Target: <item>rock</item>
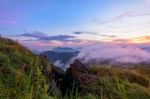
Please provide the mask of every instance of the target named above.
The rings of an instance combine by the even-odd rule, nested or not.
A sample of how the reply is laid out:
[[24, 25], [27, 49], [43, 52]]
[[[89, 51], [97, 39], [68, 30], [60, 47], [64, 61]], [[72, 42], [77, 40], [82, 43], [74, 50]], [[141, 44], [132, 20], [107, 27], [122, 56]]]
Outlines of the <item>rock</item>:
[[62, 81], [65, 75], [65, 74], [64, 70], [56, 66], [53, 66], [52, 69], [52, 76], [56, 82], [58, 82]]
[[79, 82], [79, 83], [84, 85], [91, 84], [95, 83], [95, 82], [97, 78], [97, 76], [93, 74], [92, 73], [90, 70], [88, 65], [83, 63], [79, 60], [75, 60], [73, 64], [70, 65], [70, 69], [69, 67], [67, 71], [66, 70], [66, 75], [70, 76], [70, 78], [74, 78], [72, 79]]
[[72, 90], [74, 95], [77, 91], [78, 90], [80, 92], [84, 90], [83, 85], [84, 87], [87, 86], [91, 86], [97, 82], [97, 77], [98, 79], [97, 75], [91, 73], [90, 69], [88, 65], [83, 63], [79, 60], [75, 60], [66, 71], [66, 72], [62, 69], [58, 67], [54, 66], [52, 68], [52, 73], [51, 75], [53, 83], [55, 82], [55, 84], [52, 84], [54, 85], [56, 84], [57, 86], [57, 88], [56, 87], [56, 86], [52, 86], [54, 91], [54, 89], [56, 89], [59, 88], [63, 96], [67, 95], [66, 94], [70, 95], [70, 91], [72, 94]]
[[66, 71], [66, 73], [61, 84], [61, 88], [60, 86], [62, 94], [65, 95], [68, 90], [75, 92], [78, 90], [80, 93], [83, 89], [82, 85], [87, 86], [91, 85], [92, 86], [95, 82], [96, 84], [97, 78], [97, 76], [93, 74], [92, 73], [90, 70], [88, 65], [83, 63], [79, 60], [75, 60]]

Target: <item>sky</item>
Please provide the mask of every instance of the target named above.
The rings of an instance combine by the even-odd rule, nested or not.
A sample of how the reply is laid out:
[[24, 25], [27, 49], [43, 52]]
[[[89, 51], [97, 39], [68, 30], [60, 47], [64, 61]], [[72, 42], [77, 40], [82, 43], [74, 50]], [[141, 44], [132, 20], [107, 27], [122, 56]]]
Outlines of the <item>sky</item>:
[[91, 60], [101, 61], [102, 60], [112, 60], [116, 62], [128, 63], [149, 62], [150, 58], [150, 0], [0, 0], [0, 34], [4, 37], [10, 38], [16, 40], [23, 45], [27, 47], [31, 50], [40, 53], [58, 47], [69, 47], [77, 49], [81, 52], [74, 58], [80, 58], [87, 62]]
[[4, 36], [12, 38], [18, 40], [26, 46], [32, 49], [48, 49], [59, 46], [74, 46], [87, 45], [94, 42], [106, 42], [128, 43], [145, 44], [150, 43], [150, 0], [0, 0], [0, 34]]

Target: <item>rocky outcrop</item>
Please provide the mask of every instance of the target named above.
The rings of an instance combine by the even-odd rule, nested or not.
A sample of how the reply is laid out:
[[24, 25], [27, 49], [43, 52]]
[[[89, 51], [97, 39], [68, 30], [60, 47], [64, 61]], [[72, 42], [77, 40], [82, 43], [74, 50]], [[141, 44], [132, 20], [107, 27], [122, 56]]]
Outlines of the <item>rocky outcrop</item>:
[[74, 63], [73, 63], [69, 66], [71, 67], [67, 69], [66, 74], [68, 76], [70, 77], [68, 78], [73, 78], [73, 80], [79, 82], [80, 84], [87, 85], [88, 84], [89, 85], [95, 83], [95, 82], [97, 78], [97, 76], [93, 74], [92, 73], [90, 70], [88, 65], [83, 63], [79, 60], [75, 60]]
[[83, 91], [83, 86], [94, 86], [92, 85], [96, 83], [98, 77], [96, 76], [98, 75], [92, 74], [88, 65], [83, 63], [79, 60], [75, 60], [66, 71], [65, 73], [61, 68], [54, 66], [52, 68], [52, 75], [53, 79], [57, 85], [58, 89], [59, 87], [62, 93], [62, 95], [66, 95], [66, 93], [69, 94], [69, 91], [73, 91], [76, 92], [76, 90], [81, 91]]

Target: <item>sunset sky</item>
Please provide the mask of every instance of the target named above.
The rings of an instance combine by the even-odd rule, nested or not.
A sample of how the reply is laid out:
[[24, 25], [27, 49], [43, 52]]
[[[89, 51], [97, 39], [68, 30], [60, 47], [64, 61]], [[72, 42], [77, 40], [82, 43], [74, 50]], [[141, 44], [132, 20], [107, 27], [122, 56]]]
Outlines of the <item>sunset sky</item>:
[[75, 44], [76, 45], [80, 44], [89, 43], [93, 41], [96, 42], [100, 41], [103, 42], [115, 42], [138, 43], [150, 43], [150, 0], [0, 0], [0, 33], [4, 36], [11, 37], [11, 38], [19, 40], [29, 46], [33, 44], [39, 46], [56, 46], [71, 45]]

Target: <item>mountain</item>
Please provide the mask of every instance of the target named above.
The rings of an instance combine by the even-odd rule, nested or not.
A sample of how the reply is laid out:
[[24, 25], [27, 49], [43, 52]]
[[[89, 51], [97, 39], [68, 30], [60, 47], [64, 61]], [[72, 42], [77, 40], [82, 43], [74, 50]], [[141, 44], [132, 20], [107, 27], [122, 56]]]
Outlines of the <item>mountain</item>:
[[60, 53], [67, 52], [76, 52], [76, 50], [72, 48], [66, 47], [56, 47], [58, 48], [54, 48], [53, 51]]
[[40, 54], [41, 55], [47, 56], [49, 60], [53, 62], [60, 61], [62, 63], [66, 63], [72, 58], [78, 55], [79, 51], [72, 48], [64, 47], [58, 47], [56, 48], [55, 48], [49, 51], [46, 51]]

